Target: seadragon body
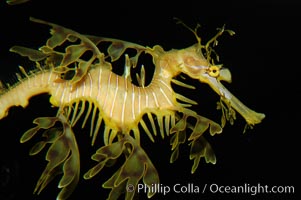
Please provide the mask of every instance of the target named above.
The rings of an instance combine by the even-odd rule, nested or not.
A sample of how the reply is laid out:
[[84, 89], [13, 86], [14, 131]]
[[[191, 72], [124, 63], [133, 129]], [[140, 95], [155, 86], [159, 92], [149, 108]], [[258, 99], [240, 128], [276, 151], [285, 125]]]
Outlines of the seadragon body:
[[[158, 45], [151, 48], [120, 40], [84, 35], [58, 25], [32, 18], [31, 20], [52, 26], [51, 32], [52, 36], [40, 50], [35, 50], [17, 46], [10, 50], [27, 57], [36, 63], [36, 69], [30, 72], [20, 67], [22, 73], [18, 75], [18, 82], [11, 86], [0, 88], [0, 120], [6, 116], [10, 107], [15, 106], [26, 107], [31, 97], [42, 93], [49, 93], [51, 105], [58, 107], [58, 114], [54, 117], [43, 117], [33, 120], [37, 126], [27, 131], [21, 138], [21, 142], [25, 142], [35, 136], [39, 131], [44, 130], [42, 136], [43, 140], [34, 146], [29, 154], [34, 155], [38, 153], [48, 145], [50, 145], [46, 158], [49, 162], [36, 187], [35, 192], [40, 193], [51, 180], [51, 175], [61, 172], [63, 176], [59, 184], [62, 189], [57, 199], [66, 199], [74, 189], [79, 177], [79, 154], [72, 128], [78, 122], [80, 118], [84, 118], [82, 127], [89, 121], [92, 144], [96, 143], [96, 139], [103, 122], [105, 126], [103, 136], [104, 146], [100, 148], [92, 158], [100, 163], [83, 175], [85, 179], [90, 179], [103, 169], [112, 160], [116, 160], [119, 156], [124, 155], [126, 159], [124, 164], [102, 187], [113, 189], [108, 198], [114, 199], [119, 197], [122, 192], [126, 193], [125, 199], [132, 199], [136, 192], [125, 192], [126, 185], [131, 184], [136, 187], [141, 178], [146, 185], [157, 184], [159, 180], [156, 170], [145, 152], [140, 145], [140, 132], [142, 128], [153, 142], [158, 131], [162, 137], [171, 135], [171, 144], [173, 152], [170, 161], [174, 162], [179, 154], [178, 146], [187, 140], [191, 141], [191, 151], [190, 158], [194, 160], [192, 174], [196, 169], [202, 156], [208, 162], [215, 163], [215, 156], [211, 147], [203, 135], [208, 128], [211, 135], [221, 133], [227, 119], [232, 123], [235, 118], [235, 110], [243, 116], [249, 126], [257, 125], [264, 118], [264, 114], [258, 113], [246, 107], [222, 85], [219, 81], [231, 81], [230, 71], [220, 65], [216, 65], [212, 57], [213, 47], [219, 36], [224, 32], [234, 33], [223, 28], [205, 45], [201, 45], [201, 39], [196, 35], [196, 30], [192, 30], [197, 37], [198, 43], [185, 49], [165, 51]], [[177, 78], [180, 74], [185, 74], [192, 78], [208, 84], [220, 97], [219, 107], [223, 112], [221, 125], [207, 118], [200, 116], [188, 107], [197, 103], [174, 91], [172, 83], [186, 88], [195, 89]], [[152, 79], [148, 85], [145, 84], [145, 72], [143, 67], [137, 76], [138, 84], [132, 82], [131, 69], [136, 67], [138, 60], [142, 53], [151, 55], [155, 69]], [[123, 75], [119, 75], [113, 72], [111, 62], [122, 59], [123, 54], [125, 58]], [[103, 43], [109, 43], [106, 52], [102, 52], [98, 46]], [[124, 52], [128, 49], [133, 49], [137, 52], [131, 56]], [[66, 42], [65, 51], [59, 51], [57, 47], [62, 47]], [[195, 118], [195, 123], [191, 124], [188, 118]], [[83, 55], [87, 52], [91, 53], [87, 58]], [[147, 195], [150, 197], [155, 194], [150, 191]], [[145, 115], [148, 119], [149, 125], [145, 122]], [[62, 126], [57, 126], [57, 122], [61, 122]]]

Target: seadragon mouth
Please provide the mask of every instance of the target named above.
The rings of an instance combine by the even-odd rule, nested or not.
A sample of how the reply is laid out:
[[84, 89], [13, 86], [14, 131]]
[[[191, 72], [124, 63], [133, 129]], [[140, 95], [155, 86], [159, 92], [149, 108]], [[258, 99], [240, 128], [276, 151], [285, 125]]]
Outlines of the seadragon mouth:
[[216, 77], [210, 76], [210, 73], [205, 73], [201, 74], [201, 76], [199, 80], [206, 83], [220, 96], [222, 101], [230, 108], [232, 108], [235, 110], [246, 120], [247, 124], [251, 126], [259, 123], [265, 118], [265, 114], [256, 112], [252, 110], [245, 105], [237, 98], [226, 88], [223, 85], [220, 81], [225, 81], [230, 83], [231, 81], [231, 74], [228, 68], [220, 68], [219, 71], [219, 75]]

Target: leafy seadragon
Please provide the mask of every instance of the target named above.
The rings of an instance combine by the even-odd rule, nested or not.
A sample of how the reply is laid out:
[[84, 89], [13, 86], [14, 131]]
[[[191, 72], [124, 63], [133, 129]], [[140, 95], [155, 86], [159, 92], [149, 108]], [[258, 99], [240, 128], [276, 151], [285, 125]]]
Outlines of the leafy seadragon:
[[[229, 70], [215, 63], [218, 57], [213, 48], [217, 44], [217, 40], [225, 31], [231, 35], [235, 33], [223, 27], [219, 29], [216, 35], [203, 46], [201, 39], [197, 34], [198, 26], [193, 30], [189, 28], [197, 38], [197, 43], [186, 49], [165, 51], [161, 46], [157, 45], [151, 48], [121, 40], [80, 34], [74, 31], [55, 24], [32, 18], [30, 19], [35, 22], [51, 26], [51, 37], [47, 40], [46, 44], [37, 50], [19, 46], [12, 47], [11, 51], [27, 57], [36, 64], [36, 69], [29, 71], [20, 66], [21, 73], [17, 74], [18, 82], [10, 86], [2, 83], [0, 89], [0, 120], [6, 116], [10, 107], [15, 106], [26, 107], [30, 98], [41, 93], [50, 93], [50, 103], [59, 109], [56, 116], [36, 118], [33, 122], [37, 125], [24, 133], [20, 140], [22, 144], [28, 141], [42, 131], [41, 140], [30, 151], [30, 155], [35, 155], [48, 147], [46, 158], [48, 163], [37, 184], [34, 192], [39, 194], [56, 175], [63, 174], [58, 186], [61, 190], [57, 199], [67, 199], [75, 188], [80, 177], [80, 162], [78, 146], [72, 128], [83, 118], [82, 128], [89, 122], [92, 145], [95, 143], [101, 124], [104, 124], [103, 138], [104, 146], [98, 149], [91, 158], [99, 163], [83, 175], [86, 180], [95, 176], [106, 166], [111, 166], [119, 157], [124, 156], [126, 162], [102, 186], [111, 189], [108, 199], [116, 199], [125, 192], [125, 199], [133, 199], [135, 192], [126, 192], [125, 187], [130, 184], [136, 189], [140, 180], [149, 186], [159, 183], [159, 177], [155, 168], [148, 156], [140, 145], [140, 133], [142, 129], [153, 142], [158, 133], [163, 138], [169, 135], [172, 152], [170, 163], [174, 162], [178, 157], [180, 144], [190, 141], [190, 159], [195, 160], [191, 170], [193, 174], [196, 170], [202, 156], [207, 163], [216, 163], [216, 158], [211, 146], [205, 138], [204, 133], [208, 130], [211, 135], [220, 134], [227, 121], [233, 122], [236, 118], [235, 111], [239, 112], [250, 127], [261, 122], [265, 115], [254, 111], [246, 107], [222, 85], [220, 81], [231, 82], [231, 75]], [[217, 108], [222, 110], [221, 125], [205, 117], [199, 115], [189, 107], [198, 103], [174, 91], [172, 84], [189, 89], [196, 89], [179, 78], [180, 74], [184, 74], [203, 83], [207, 84], [221, 97]], [[138, 60], [144, 54], [151, 55], [155, 70], [151, 81], [147, 86], [144, 66], [137, 75], [137, 84], [133, 83], [131, 72], [138, 64]], [[112, 63], [124, 59], [124, 73], [120, 76], [112, 71]], [[135, 50], [133, 54], [126, 54], [128, 49]], [[149, 190], [147, 196], [152, 197], [154, 192]]]

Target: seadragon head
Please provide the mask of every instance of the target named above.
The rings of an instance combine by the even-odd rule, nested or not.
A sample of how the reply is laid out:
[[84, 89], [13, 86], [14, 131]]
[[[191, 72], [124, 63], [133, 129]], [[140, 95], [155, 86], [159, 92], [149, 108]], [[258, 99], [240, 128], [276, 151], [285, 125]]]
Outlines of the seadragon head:
[[261, 122], [265, 116], [263, 113], [258, 113], [252, 110], [246, 106], [238, 99], [228, 90], [222, 85], [221, 81], [231, 83], [231, 73], [229, 69], [225, 68], [220, 64], [215, 64], [215, 60], [219, 62], [219, 58], [213, 47], [218, 44], [217, 39], [220, 36], [225, 32], [230, 33], [228, 34], [232, 35], [236, 34], [231, 30], [225, 29], [225, 26], [219, 29], [217, 34], [204, 45], [201, 44], [201, 38], [197, 34], [198, 26], [193, 30], [188, 27], [180, 21], [181, 23], [194, 33], [197, 39], [198, 43], [192, 46], [185, 49], [179, 50], [175, 59], [176, 59], [178, 71], [188, 75], [189, 76], [194, 79], [198, 79], [200, 82], [208, 84], [221, 98], [221, 102], [218, 103], [218, 108], [223, 110], [222, 126], [224, 126], [226, 120], [229, 120], [231, 124], [235, 118], [235, 110], [240, 113], [247, 123], [246, 127], [250, 127]]

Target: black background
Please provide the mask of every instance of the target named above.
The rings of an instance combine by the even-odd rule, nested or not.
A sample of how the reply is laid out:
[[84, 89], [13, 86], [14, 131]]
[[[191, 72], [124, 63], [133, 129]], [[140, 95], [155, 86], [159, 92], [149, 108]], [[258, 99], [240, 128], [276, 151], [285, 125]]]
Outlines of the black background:
[[[222, 194], [213, 194], [208, 191], [204, 194], [181, 194], [155, 195], [152, 199], [164, 199], [172, 197], [179, 199], [295, 199], [299, 191], [299, 178], [298, 149], [299, 141], [296, 136], [300, 134], [300, 89], [298, 81], [300, 69], [300, 4], [291, 1], [277, 2], [193, 1], [173, 1], [167, 2], [143, 1], [132, 3], [125, 1], [119, 2], [34, 0], [23, 5], [8, 6], [1, 0], [0, 7], [0, 79], [11, 83], [20, 61], [20, 57], [8, 52], [9, 48], [14, 45], [20, 45], [36, 48], [42, 45], [49, 36], [49, 27], [28, 21], [30, 16], [59, 24], [82, 33], [116, 38], [148, 46], [158, 44], [167, 50], [174, 48], [185, 48], [196, 42], [193, 34], [182, 26], [176, 24], [173, 17], [179, 18], [192, 28], [199, 22], [202, 26], [199, 32], [205, 41], [216, 32], [216, 28], [224, 24], [237, 33], [232, 37], [226, 35], [221, 38], [217, 50], [225, 67], [232, 71], [232, 83], [224, 85], [250, 108], [266, 114], [266, 119], [243, 135], [244, 120], [240, 116], [233, 126], [227, 125], [221, 135], [212, 137], [207, 135], [215, 151], [217, 158], [217, 165], [207, 164], [202, 160], [196, 173], [192, 175], [190, 171], [193, 162], [189, 160], [189, 146], [184, 145], [181, 149], [180, 158], [173, 164], [169, 164], [170, 148], [168, 139], [155, 138], [156, 143], [149, 142], [148, 138], [143, 136], [142, 145], [159, 172], [161, 183], [172, 187], [176, 183], [183, 185], [190, 183], [202, 187], [206, 184], [233, 185], [242, 185], [246, 183], [252, 185], [291, 185], [295, 187], [295, 194], [260, 194], [254, 195]], [[32, 121], [35, 117], [55, 115], [56, 109], [50, 107], [47, 94], [31, 98], [29, 106], [25, 109], [15, 107], [10, 110], [9, 116], [0, 121], [0, 139], [1, 199], [55, 199], [58, 192], [56, 188], [58, 178], [38, 196], [33, 196], [32, 192], [36, 183], [46, 164], [43, 155], [31, 157], [27, 154], [33, 143], [20, 144], [19, 139], [22, 133], [33, 126]], [[101, 189], [101, 184], [112, 175], [112, 170], [106, 169], [94, 180], [81, 180], [71, 199], [105, 199], [110, 191]], [[195, 110], [201, 115], [218, 120], [220, 113], [215, 110], [217, 95], [205, 85], [197, 83], [198, 90], [187, 94], [200, 103]], [[95, 164], [90, 157], [99, 146], [91, 147], [88, 135], [84, 134], [85, 130], [76, 130], [82, 161], [82, 174]], [[141, 200], [147, 197], [140, 195]]]

